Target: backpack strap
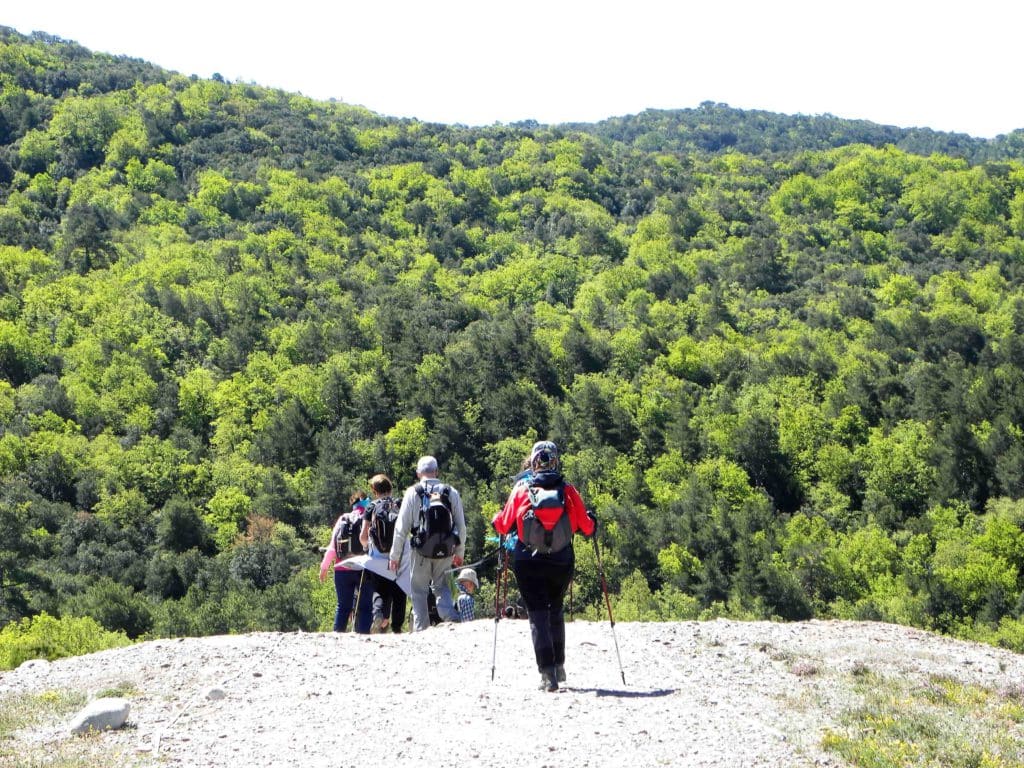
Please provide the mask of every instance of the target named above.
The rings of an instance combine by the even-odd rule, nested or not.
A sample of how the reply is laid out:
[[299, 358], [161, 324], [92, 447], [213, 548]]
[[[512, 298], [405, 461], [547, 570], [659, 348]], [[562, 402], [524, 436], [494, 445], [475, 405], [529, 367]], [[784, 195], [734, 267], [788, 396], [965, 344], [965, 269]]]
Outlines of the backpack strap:
[[420, 495], [428, 497], [438, 489], [446, 489], [447, 485], [437, 478], [423, 478], [417, 485], [420, 489]]
[[429, 491], [427, 485], [426, 477], [415, 485], [419, 502], [419, 513], [416, 521], [413, 526], [414, 530], [418, 528], [423, 524], [424, 514], [429, 504]]
[[416, 485], [417, 491], [420, 501], [421, 519], [423, 511], [429, 506], [431, 496], [435, 493], [439, 493], [449, 498], [449, 486], [435, 478], [425, 478]]
[[412, 527], [413, 532], [417, 531], [423, 526], [425, 513], [429, 506], [432, 485], [427, 485], [429, 481], [438, 482], [433, 478], [423, 478], [415, 486], [419, 500], [419, 504], [418, 513]]

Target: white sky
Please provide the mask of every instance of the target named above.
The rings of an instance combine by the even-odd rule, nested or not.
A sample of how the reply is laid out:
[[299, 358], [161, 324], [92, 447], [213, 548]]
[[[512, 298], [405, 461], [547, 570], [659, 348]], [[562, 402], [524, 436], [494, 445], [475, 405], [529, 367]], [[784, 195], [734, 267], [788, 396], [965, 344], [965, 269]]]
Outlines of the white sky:
[[598, 120], [652, 109], [690, 108], [707, 99], [739, 108], [808, 115], [825, 113], [904, 127], [924, 127], [990, 137], [1024, 127], [1024, 101], [1020, 94], [1024, 3], [1012, 0], [612, 0], [336, 0], [332, 3], [301, 0], [271, 4], [257, 0], [179, 0], [162, 4], [135, 0], [0, 0], [0, 23], [24, 33], [39, 30], [78, 42], [92, 50], [137, 57], [182, 74], [249, 82], [363, 106], [385, 115], [478, 126], [532, 119], [545, 123]]

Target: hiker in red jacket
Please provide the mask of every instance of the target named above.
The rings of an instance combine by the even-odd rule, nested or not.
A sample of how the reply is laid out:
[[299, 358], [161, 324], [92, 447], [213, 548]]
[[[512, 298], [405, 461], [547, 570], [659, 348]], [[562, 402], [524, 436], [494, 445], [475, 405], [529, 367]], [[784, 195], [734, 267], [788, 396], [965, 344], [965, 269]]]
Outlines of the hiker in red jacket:
[[534, 444], [529, 461], [530, 473], [514, 487], [503, 509], [493, 519], [492, 524], [502, 537], [514, 533], [517, 538], [512, 566], [529, 618], [536, 662], [541, 675], [541, 690], [555, 691], [565, 679], [565, 650], [564, 597], [573, 578], [575, 561], [572, 540], [576, 531], [592, 537], [596, 529], [596, 519], [586, 510], [577, 489], [562, 478], [557, 446], [548, 440]]

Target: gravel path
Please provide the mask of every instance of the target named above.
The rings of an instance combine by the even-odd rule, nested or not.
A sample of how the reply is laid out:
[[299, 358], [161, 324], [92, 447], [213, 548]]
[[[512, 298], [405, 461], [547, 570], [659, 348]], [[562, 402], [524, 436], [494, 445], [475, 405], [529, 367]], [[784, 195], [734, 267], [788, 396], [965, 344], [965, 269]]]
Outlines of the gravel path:
[[[496, 765], [505, 767], [658, 765], [784, 767], [844, 764], [819, 748], [821, 736], [853, 702], [849, 673], [857, 668], [924, 681], [934, 674], [995, 687], [1024, 679], [1024, 656], [893, 625], [850, 622], [769, 623], [720, 621], [615, 625], [625, 681], [623, 685], [610, 624], [577, 621], [567, 625], [567, 683], [557, 694], [540, 693], [525, 621], [502, 621], [498, 627], [496, 670], [491, 680], [494, 622], [441, 626], [412, 635], [256, 634], [156, 641], [56, 662], [32, 662], [0, 675], [0, 698], [16, 693], [71, 689], [91, 693], [115, 686], [132, 686], [130, 728], [91, 737], [89, 751], [119, 758], [110, 764], [189, 766], [363, 766], [385, 761], [400, 765]], [[70, 740], [61, 721], [17, 735], [26, 750], [52, 751]], [[224, 692], [223, 699], [209, 696], [213, 688]]]

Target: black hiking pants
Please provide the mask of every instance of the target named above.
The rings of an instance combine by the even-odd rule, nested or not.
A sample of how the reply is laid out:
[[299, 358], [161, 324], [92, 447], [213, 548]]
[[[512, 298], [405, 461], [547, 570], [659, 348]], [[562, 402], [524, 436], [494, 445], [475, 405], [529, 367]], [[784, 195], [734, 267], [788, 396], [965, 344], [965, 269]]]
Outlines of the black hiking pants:
[[406, 594], [396, 582], [378, 574], [373, 574], [373, 589], [381, 597], [381, 617], [390, 621], [390, 630], [394, 633], [402, 633], [406, 615], [406, 606], [407, 598]]
[[565, 663], [565, 651], [564, 598], [574, 575], [574, 552], [570, 546], [555, 554], [533, 554], [520, 545], [516, 549], [512, 566], [529, 618], [533, 646], [538, 670]]

